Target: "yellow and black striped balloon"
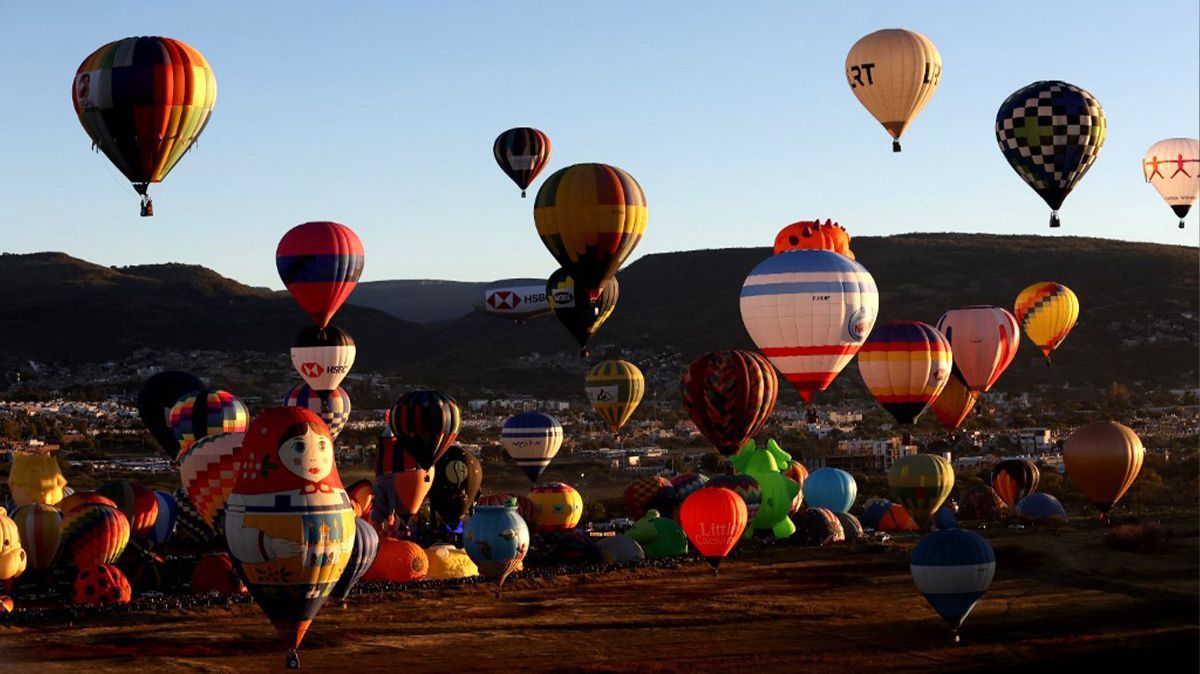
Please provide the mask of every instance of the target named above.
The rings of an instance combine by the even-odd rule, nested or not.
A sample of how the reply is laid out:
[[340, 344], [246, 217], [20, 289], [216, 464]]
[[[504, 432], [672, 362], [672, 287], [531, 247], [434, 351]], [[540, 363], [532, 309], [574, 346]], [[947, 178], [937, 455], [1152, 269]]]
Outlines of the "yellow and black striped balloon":
[[645, 387], [643, 374], [637, 366], [625, 360], [607, 360], [598, 364], [589, 371], [585, 380], [586, 391], [593, 408], [607, 423], [614, 434], [618, 433], [634, 412], [642, 399]]

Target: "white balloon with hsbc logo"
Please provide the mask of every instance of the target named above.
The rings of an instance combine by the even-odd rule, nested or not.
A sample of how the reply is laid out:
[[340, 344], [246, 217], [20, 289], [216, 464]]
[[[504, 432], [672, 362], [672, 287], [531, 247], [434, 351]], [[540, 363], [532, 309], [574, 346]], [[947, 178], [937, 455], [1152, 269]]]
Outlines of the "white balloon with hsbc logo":
[[317, 391], [335, 391], [353, 366], [356, 354], [356, 347], [353, 339], [344, 331], [331, 324], [323, 329], [311, 326], [303, 330], [298, 336], [291, 349], [291, 355], [293, 366], [308, 386]]
[[878, 311], [878, 292], [873, 277], [861, 264], [831, 250], [806, 250], [784, 251], [763, 261], [750, 272], [741, 290], [740, 309], [746, 330], [758, 348], [811, 405], [813, 393], [825, 390], [858, 351], [873, 327]]

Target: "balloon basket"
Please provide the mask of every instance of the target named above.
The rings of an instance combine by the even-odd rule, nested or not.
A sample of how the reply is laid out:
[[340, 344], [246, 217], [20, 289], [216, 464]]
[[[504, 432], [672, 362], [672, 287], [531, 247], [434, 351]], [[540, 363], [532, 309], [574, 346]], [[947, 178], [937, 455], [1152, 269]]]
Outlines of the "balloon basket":
[[285, 665], [287, 669], [300, 669], [300, 664], [298, 654], [295, 650], [290, 650], [286, 656]]
[[892, 149], [893, 153], [898, 153], [902, 151], [901, 146], [898, 140], [894, 140], [892, 145]]
[[1050, 217], [1050, 228], [1058, 228], [1062, 225], [1057, 211], [1053, 211]]
[[707, 563], [711, 566], [714, 575], [719, 575], [719, 567], [721, 560], [719, 557], [706, 557], [705, 559]]
[[140, 213], [141, 217], [154, 217], [154, 211], [153, 204], [148, 194], [143, 194], [142, 197], [140, 209]]

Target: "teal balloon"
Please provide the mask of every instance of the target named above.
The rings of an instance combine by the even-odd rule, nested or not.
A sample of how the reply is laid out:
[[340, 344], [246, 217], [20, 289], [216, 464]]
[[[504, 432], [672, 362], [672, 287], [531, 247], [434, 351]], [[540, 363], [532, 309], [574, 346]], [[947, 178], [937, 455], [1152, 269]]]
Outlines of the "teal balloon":
[[853, 476], [843, 470], [835, 468], [822, 468], [811, 473], [804, 483], [804, 497], [806, 505], [813, 508], [825, 508], [835, 513], [844, 513], [849, 511], [857, 496], [857, 486]]
[[504, 505], [490, 506], [478, 506], [463, 528], [463, 544], [468, 555], [484, 577], [499, 578], [501, 585], [505, 578], [521, 564], [529, 549], [530, 537], [528, 526], [518, 513], [515, 498]]

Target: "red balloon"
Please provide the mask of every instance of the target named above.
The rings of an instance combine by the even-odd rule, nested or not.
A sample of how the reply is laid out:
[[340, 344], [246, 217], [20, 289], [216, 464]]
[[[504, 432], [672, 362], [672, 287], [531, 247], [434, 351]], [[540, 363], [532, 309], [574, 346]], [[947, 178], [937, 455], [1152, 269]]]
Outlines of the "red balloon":
[[737, 453], [746, 442], [760, 431], [775, 407], [778, 390], [777, 372], [766, 358], [757, 353], [743, 350], [709, 352], [693, 361], [683, 373], [680, 385], [684, 406], [693, 422], [701, 433], [714, 444], [722, 455], [729, 456]]
[[193, 570], [190, 581], [192, 592], [200, 594], [215, 592], [222, 594], [242, 594], [248, 591], [235, 570], [232, 560], [228, 552], [204, 556], [196, 565]]
[[290, 293], [319, 328], [324, 328], [355, 287], [364, 267], [364, 252], [360, 239], [350, 228], [335, 222], [309, 222], [294, 227], [283, 236], [277, 248], [276, 259], [279, 275]]
[[705, 488], [691, 493], [680, 508], [680, 524], [688, 538], [715, 569], [723, 558], [731, 551], [744, 532], [748, 521], [747, 508], [742, 498], [733, 491], [722, 488]]
[[128, 603], [131, 599], [131, 586], [123, 572], [116, 565], [106, 564], [98, 564], [81, 568], [74, 582], [74, 603], [85, 605], [116, 604]]

